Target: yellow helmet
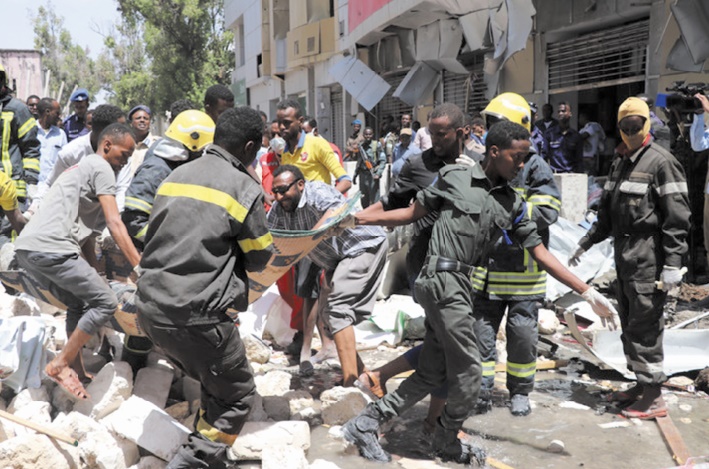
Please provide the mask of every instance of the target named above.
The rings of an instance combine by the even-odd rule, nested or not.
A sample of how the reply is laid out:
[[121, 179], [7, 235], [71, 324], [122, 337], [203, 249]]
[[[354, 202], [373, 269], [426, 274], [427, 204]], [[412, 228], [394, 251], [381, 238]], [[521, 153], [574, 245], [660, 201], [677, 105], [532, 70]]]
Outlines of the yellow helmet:
[[200, 151], [207, 145], [213, 142], [215, 127], [213, 120], [204, 112], [196, 110], [187, 110], [180, 113], [173, 121], [168, 128], [165, 134], [168, 137], [183, 144], [189, 151]]
[[494, 117], [498, 119], [504, 119], [521, 125], [529, 131], [531, 130], [531, 113], [529, 104], [523, 97], [515, 93], [507, 92], [499, 95], [492, 99], [486, 108], [482, 111], [481, 115]]

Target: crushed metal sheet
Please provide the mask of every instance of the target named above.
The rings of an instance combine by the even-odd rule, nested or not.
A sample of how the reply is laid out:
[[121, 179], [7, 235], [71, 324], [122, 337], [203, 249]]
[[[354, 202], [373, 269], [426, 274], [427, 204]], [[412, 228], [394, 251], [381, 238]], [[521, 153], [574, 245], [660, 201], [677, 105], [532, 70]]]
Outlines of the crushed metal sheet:
[[[709, 365], [709, 329], [699, 330], [677, 330], [669, 329], [664, 332], [663, 346], [664, 350], [664, 371], [668, 376], [688, 371], [703, 369]], [[621, 331], [597, 331], [594, 336], [593, 347], [589, 346], [579, 329], [573, 312], [566, 311], [564, 315], [571, 333], [581, 346], [587, 350], [606, 365], [620, 373], [628, 379], [635, 379], [635, 374], [628, 369], [620, 337]]]

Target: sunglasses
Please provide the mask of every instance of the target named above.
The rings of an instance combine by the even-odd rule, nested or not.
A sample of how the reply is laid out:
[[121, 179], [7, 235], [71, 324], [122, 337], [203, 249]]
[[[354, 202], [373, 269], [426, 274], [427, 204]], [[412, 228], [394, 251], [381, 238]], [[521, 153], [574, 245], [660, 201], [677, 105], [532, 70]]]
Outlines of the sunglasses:
[[272, 187], [272, 190], [273, 194], [278, 194], [283, 195], [290, 190], [290, 188], [299, 180], [295, 180], [289, 184], [285, 186]]

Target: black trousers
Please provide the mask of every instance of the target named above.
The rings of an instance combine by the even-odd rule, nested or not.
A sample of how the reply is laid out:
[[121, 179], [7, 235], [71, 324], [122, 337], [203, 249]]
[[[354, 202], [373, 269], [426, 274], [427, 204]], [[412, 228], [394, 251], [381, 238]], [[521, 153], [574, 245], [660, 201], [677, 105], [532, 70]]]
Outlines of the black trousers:
[[227, 460], [227, 449], [232, 445], [243, 426], [250, 411], [255, 393], [255, 385], [242, 341], [234, 323], [228, 320], [212, 325], [181, 327], [167, 326], [154, 323], [142, 315], [138, 315], [140, 323], [152, 341], [161, 348], [168, 358], [186, 374], [201, 383], [201, 408], [195, 423], [196, 432], [191, 435], [188, 442], [182, 446], [168, 466], [172, 469], [183, 468], [218, 467]]

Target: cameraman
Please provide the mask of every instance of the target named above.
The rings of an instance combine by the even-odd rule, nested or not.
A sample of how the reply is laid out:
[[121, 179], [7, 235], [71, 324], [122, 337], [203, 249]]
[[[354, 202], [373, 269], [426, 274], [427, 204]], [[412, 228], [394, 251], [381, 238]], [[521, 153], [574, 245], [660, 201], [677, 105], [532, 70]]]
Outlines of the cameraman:
[[690, 140], [693, 151], [700, 152], [709, 149], [709, 130], [705, 129], [704, 120], [704, 113], [709, 111], [709, 99], [702, 93], [698, 93], [693, 96], [700, 101], [702, 105], [702, 111], [696, 111], [693, 122], [690, 129]]

